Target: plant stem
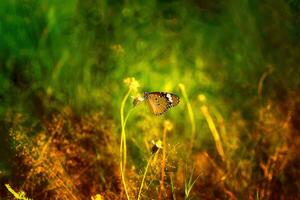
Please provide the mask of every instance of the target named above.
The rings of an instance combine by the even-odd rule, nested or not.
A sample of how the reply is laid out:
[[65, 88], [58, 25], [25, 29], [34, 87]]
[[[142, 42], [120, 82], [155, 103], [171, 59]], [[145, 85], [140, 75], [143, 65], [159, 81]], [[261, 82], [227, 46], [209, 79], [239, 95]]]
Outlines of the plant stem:
[[193, 147], [194, 143], [195, 136], [196, 132], [196, 126], [195, 122], [194, 113], [188, 98], [184, 84], [179, 84], [179, 87], [183, 96], [184, 99], [187, 105], [188, 113], [191, 125], [191, 136], [190, 141], [191, 139], [190, 152], [189, 152], [191, 155]]
[[162, 198], [162, 194], [164, 190], [164, 184], [165, 174], [166, 158], [166, 149], [167, 147], [166, 142], [166, 138], [167, 128], [165, 125], [163, 132], [163, 156], [161, 166], [161, 175], [160, 190], [158, 198], [160, 200]]
[[125, 128], [126, 122], [128, 117], [127, 116], [125, 121], [124, 118], [124, 110], [126, 101], [128, 98], [131, 91], [131, 88], [129, 88], [128, 92], [127, 92], [122, 101], [120, 110], [121, 124], [121, 132], [120, 151], [120, 167], [122, 182], [124, 186], [125, 193], [128, 200], [130, 199], [128, 193], [125, 178], [126, 165], [127, 157], [127, 152], [126, 139], [126, 135]]
[[202, 107], [201, 105], [201, 111], [203, 114], [208, 124], [210, 130], [214, 139], [216, 147], [217, 150], [222, 159], [225, 160], [225, 156], [222, 144], [220, 138], [220, 137], [214, 122], [208, 110], [207, 106], [203, 105]]
[[152, 159], [152, 155], [149, 159], [145, 169], [145, 171], [143, 175], [143, 177], [139, 191], [138, 196], [138, 200], [140, 199], [140, 197], [142, 190], [145, 178], [150, 164]]

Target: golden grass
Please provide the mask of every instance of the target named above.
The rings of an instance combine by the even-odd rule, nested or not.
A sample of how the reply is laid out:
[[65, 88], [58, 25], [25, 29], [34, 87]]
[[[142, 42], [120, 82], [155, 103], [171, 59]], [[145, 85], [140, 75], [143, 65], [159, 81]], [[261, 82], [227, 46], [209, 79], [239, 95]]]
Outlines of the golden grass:
[[216, 148], [218, 152], [222, 159], [223, 160], [225, 160], [225, 155], [222, 144], [218, 131], [212, 118], [208, 110], [207, 106], [201, 106], [201, 111], [205, 118], [208, 124], [210, 130], [212, 134], [213, 138], [215, 142]]

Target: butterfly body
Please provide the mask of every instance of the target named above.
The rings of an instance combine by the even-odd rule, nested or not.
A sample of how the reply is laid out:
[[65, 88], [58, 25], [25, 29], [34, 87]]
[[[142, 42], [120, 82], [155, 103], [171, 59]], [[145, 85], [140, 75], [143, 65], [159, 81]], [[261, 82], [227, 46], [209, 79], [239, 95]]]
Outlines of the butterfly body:
[[164, 113], [169, 109], [172, 107], [176, 106], [179, 102], [180, 100], [178, 96], [174, 94], [170, 93], [162, 92], [145, 92], [144, 95], [144, 101], [146, 101], [151, 112], [156, 115], [160, 115]]

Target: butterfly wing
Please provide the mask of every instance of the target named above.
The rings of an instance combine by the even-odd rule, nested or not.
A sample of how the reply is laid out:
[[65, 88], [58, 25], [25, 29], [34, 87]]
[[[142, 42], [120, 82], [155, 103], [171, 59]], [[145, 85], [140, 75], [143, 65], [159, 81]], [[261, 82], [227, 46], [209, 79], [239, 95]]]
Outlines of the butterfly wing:
[[148, 105], [151, 112], [156, 115], [160, 115], [167, 111], [169, 107], [169, 103], [168, 101], [162, 93], [158, 92], [151, 92], [153, 93], [148, 93], [147, 98], [146, 97]]
[[171, 103], [171, 107], [175, 107], [180, 102], [180, 98], [176, 95], [175, 94], [167, 93], [166, 96], [170, 102]]
[[147, 101], [149, 108], [152, 113], [156, 115], [160, 115], [167, 111], [169, 108], [174, 106], [178, 104], [179, 102], [179, 97], [176, 95], [170, 93], [156, 92], [153, 92], [149, 93], [145, 93], [145, 95], [144, 96]]

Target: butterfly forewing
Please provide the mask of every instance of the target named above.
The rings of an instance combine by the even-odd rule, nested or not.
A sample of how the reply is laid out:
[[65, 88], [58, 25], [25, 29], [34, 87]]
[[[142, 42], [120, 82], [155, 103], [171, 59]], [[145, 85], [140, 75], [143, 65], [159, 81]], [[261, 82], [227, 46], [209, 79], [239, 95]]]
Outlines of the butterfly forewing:
[[153, 92], [149, 93], [145, 93], [145, 99], [147, 100], [148, 104], [150, 110], [153, 114], [158, 115], [162, 114], [168, 110], [169, 108], [174, 106], [178, 104], [179, 102], [179, 97], [175, 95], [170, 93], [158, 92]]
[[169, 107], [168, 101], [167, 100], [164, 96], [159, 93], [150, 93], [147, 98], [148, 105], [151, 112], [156, 115], [159, 115], [167, 111]]
[[180, 101], [178, 96], [177, 95], [171, 94], [172, 100], [172, 107], [176, 106]]

